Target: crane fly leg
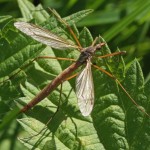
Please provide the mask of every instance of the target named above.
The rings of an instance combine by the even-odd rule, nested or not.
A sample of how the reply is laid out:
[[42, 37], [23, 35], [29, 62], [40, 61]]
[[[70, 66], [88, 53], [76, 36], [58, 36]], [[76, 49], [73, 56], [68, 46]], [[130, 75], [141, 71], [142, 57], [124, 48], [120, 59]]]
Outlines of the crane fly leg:
[[118, 55], [123, 55], [127, 53], [124, 51], [119, 51], [121, 52], [116, 52], [109, 54], [108, 54], [101, 56], [95, 56], [98, 58], [104, 58]]
[[71, 61], [75, 62], [76, 60], [75, 59], [67, 58], [58, 57], [46, 56], [41, 56], [37, 57], [32, 60], [27, 64], [19, 68], [19, 70], [15, 73], [8, 77], [9, 78], [1, 82], [0, 83], [1, 84], [7, 81], [12, 79], [23, 70], [29, 66], [35, 61], [38, 61], [40, 59], [55, 59], [60, 60]]
[[[43, 136], [46, 132], [48, 128], [47, 125], [48, 127], [48, 125], [53, 119], [59, 110], [61, 103], [62, 89], [62, 82], [60, 85], [60, 94], [57, 108], [53, 115], [51, 116], [42, 129], [36, 134], [26, 138], [24, 138], [24, 141], [26, 139], [26, 142], [39, 135], [43, 132], [45, 132], [43, 134]], [[45, 130], [46, 131], [44, 131], [44, 130]]]
[[71, 61], [75, 62], [76, 60], [75, 59], [67, 58], [59, 57], [45, 56], [40, 56], [38, 57], [37, 57], [33, 60], [44, 59], [51, 59], [64, 60]]
[[66, 77], [66, 81], [67, 81], [77, 76], [79, 74], [77, 73], [73, 75], [67, 78]]
[[66, 26], [74, 39], [79, 47], [80, 51], [82, 48], [82, 47], [77, 37], [72, 29], [66, 21], [60, 17], [60, 15], [53, 9], [49, 8], [50, 11], [55, 15], [58, 20]]
[[92, 64], [93, 67], [99, 70], [107, 75], [117, 82], [118, 84], [125, 93], [130, 99], [137, 107], [139, 110], [140, 110], [149, 117], [150, 117], [150, 114], [149, 114], [144, 110], [140, 107], [140, 105], [136, 103], [136, 102], [127, 91], [116, 77], [115, 79], [115, 76], [114, 76], [110, 73], [98, 66]]

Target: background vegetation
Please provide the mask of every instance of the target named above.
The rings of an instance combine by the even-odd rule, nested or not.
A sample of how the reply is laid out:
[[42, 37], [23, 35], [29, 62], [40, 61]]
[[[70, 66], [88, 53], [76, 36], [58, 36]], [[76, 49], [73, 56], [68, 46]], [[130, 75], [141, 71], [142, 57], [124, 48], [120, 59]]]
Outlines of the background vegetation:
[[[42, 4], [44, 8], [50, 7], [56, 9], [60, 13], [62, 17], [84, 9], [94, 9], [94, 12], [89, 16], [77, 24], [78, 27], [82, 27], [85, 26], [89, 28], [92, 34], [92, 35], [96, 36], [100, 33], [114, 51], [118, 46], [121, 50], [126, 50], [127, 52], [126, 61], [128, 61], [135, 58], [135, 57], [140, 59], [145, 77], [148, 75], [149, 71], [148, 63], [149, 61], [149, 52], [150, 54], [149, 47], [149, 20], [150, 16], [149, 11], [149, 6], [145, 6], [148, 4], [148, 0], [146, 0], [143, 5], [142, 0], [134, 1], [133, 0], [127, 1], [124, 0], [120, 1], [112, 0], [108, 2], [103, 0], [98, 0], [93, 2], [92, 0], [84, 0], [80, 1], [76, 0], [41, 0], [43, 1], [37, 0], [32, 1], [35, 5]], [[21, 13], [16, 0], [1, 0], [1, 7], [0, 12], [1, 16], [4, 15], [10, 15], [14, 17], [21, 17]]]
[[[101, 0], [95, 0], [97, 1], [89, 0], [47, 0], [37, 1], [30, 1], [37, 6], [40, 2], [44, 8], [50, 7], [56, 9], [62, 17], [64, 17], [84, 9], [94, 9], [94, 12], [89, 15], [76, 24], [80, 32], [84, 26], [88, 27], [94, 38], [100, 34], [106, 41], [112, 51], [117, 49], [118, 46], [120, 50], [127, 50], [127, 54], [124, 59], [128, 67], [133, 59], [137, 58], [141, 65], [144, 73], [144, 77], [146, 78], [145, 82], [149, 81], [150, 76], [149, 75], [150, 44], [150, 33], [149, 35], [150, 30], [149, 25], [150, 19], [150, 3], [148, 0], [143, 2], [143, 0], [139, 0], [135, 1], [131, 0], [124, 0], [120, 1], [114, 0], [107, 1]], [[15, 150], [23, 148], [26, 149], [21, 143], [16, 140], [19, 134], [23, 134], [20, 127], [14, 119], [7, 127], [2, 129], [0, 140], [0, 149], [6, 150], [9, 149], [15, 149]], [[1, 31], [7, 22], [8, 23], [13, 18], [18, 18], [27, 15], [20, 11], [19, 7], [23, 7], [23, 5], [18, 5], [18, 1], [14, 0], [0, 0], [0, 25]], [[6, 94], [4, 89], [0, 89], [2, 99]], [[5, 48], [0, 48], [1, 54], [0, 58], [3, 59], [2, 50]], [[146, 145], [147, 143], [142, 143], [143, 145], [145, 144], [147, 149], [150, 147], [150, 145]], [[1, 114], [3, 114], [2, 109], [4, 105], [1, 104]], [[143, 79], [137, 79], [138, 83]], [[148, 133], [147, 141], [150, 141]], [[110, 147], [106, 147], [106, 149], [110, 149]], [[146, 130], [150, 130], [147, 127]], [[134, 142], [132, 149], [134, 147]], [[105, 145], [105, 141], [103, 144]]]

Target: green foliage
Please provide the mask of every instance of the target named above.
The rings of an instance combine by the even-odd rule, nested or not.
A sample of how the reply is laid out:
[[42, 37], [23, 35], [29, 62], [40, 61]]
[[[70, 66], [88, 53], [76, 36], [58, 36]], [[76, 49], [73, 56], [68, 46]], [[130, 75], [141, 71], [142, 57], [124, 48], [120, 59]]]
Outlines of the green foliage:
[[[57, 109], [59, 103], [60, 91], [60, 86], [46, 98], [37, 105], [24, 116], [17, 120], [27, 133], [19, 136], [19, 141], [25, 145], [29, 149], [70, 149], [101, 150], [105, 149], [110, 150], [123, 149], [148, 150], [150, 147], [150, 119], [133, 104], [116, 82], [105, 74], [97, 70], [93, 69], [93, 74], [95, 90], [95, 104], [91, 116], [87, 117], [83, 117], [80, 112], [77, 104], [77, 100], [74, 88], [75, 86], [75, 80], [70, 80], [63, 83], [62, 96], [60, 108], [49, 124], [45, 128], [47, 122], [53, 115]], [[11, 126], [10, 122], [15, 118], [18, 111], [16, 105], [20, 108], [30, 101], [42, 88], [50, 82], [60, 73], [72, 63], [68, 61], [61, 61], [46, 59], [41, 59], [29, 64], [34, 57], [41, 56], [50, 56], [74, 58], [77, 59], [80, 53], [75, 50], [65, 50], [67, 51], [54, 50], [39, 43], [20, 32], [14, 27], [13, 23], [18, 21], [10, 16], [4, 16], [0, 18], [0, 25], [2, 28], [0, 34], [0, 94], [1, 101], [0, 106], [0, 115], [2, 123], [0, 125], [2, 138]], [[94, 58], [93, 62], [110, 72], [118, 78], [128, 92], [145, 111], [149, 113], [149, 108], [150, 102], [149, 98], [150, 80], [145, 83], [142, 71], [139, 62], [135, 59], [130, 62], [126, 68], [123, 58], [118, 56], [110, 58], [98, 60]], [[41, 5], [36, 7], [27, 0], [17, 0], [23, 16], [21, 20], [35, 23], [48, 29], [62, 37], [73, 40], [66, 27], [51, 14], [46, 12]], [[128, 4], [132, 4], [123, 2], [135, 11], [130, 14], [115, 26], [109, 29], [103, 36], [115, 43], [117, 39], [122, 43], [130, 35], [136, 32], [136, 25], [130, 23], [135, 19], [141, 21], [139, 18], [149, 12], [149, 2], [135, 1], [133, 6]], [[72, 27], [81, 43], [84, 48], [92, 44], [93, 38], [86, 27], [79, 32], [75, 25], [79, 20], [83, 20], [78, 25], [88, 25], [93, 22], [96, 24], [97, 17], [91, 19], [82, 19], [92, 11], [90, 10], [84, 10], [73, 14], [64, 18]], [[103, 15], [114, 15], [114, 20], [103, 20], [106, 22], [112, 22], [116, 20], [124, 5], [113, 12], [113, 14], [109, 13], [112, 3]], [[97, 9], [100, 4], [105, 3], [102, 1], [89, 1], [86, 3], [87, 7]], [[107, 45], [97, 54], [100, 55], [111, 53]], [[71, 8], [77, 1], [70, 0], [63, 10]], [[123, 45], [127, 47], [132, 48], [129, 38]], [[123, 34], [123, 28], [126, 35], [112, 40], [114, 36]], [[12, 141], [14, 141], [17, 136], [16, 132]], [[125, 28], [130, 24], [132, 28]], [[144, 24], [147, 17], [143, 18]], [[97, 12], [92, 15], [100, 15]], [[45, 130], [40, 131], [44, 126]], [[100, 37], [100, 41], [105, 41]], [[16, 131], [20, 134], [23, 132]], [[143, 39], [140, 44], [143, 44]], [[18, 145], [16, 148], [20, 149]]]

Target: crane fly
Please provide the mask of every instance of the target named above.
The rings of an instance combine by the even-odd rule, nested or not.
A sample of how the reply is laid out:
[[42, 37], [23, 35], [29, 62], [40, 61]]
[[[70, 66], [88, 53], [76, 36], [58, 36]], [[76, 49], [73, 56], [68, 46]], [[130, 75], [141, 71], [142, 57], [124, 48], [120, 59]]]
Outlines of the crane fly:
[[[58, 36], [50, 31], [33, 24], [24, 22], [17, 22], [13, 24], [15, 27], [27, 35], [40, 42], [53, 48], [59, 49], [60, 50], [69, 49], [71, 48], [79, 50], [81, 52], [79, 58], [71, 65], [63, 71], [54, 79], [37, 94], [31, 101], [20, 110], [20, 112], [25, 112], [27, 111], [38, 103], [45, 98], [54, 90], [64, 81], [77, 69], [84, 64], [86, 64], [85, 68], [77, 75], [76, 80], [76, 93], [78, 101], [78, 105], [81, 112], [83, 116], [87, 116], [90, 115], [94, 105], [94, 90], [93, 79], [91, 69], [91, 65], [103, 72], [113, 79], [119, 84], [122, 89], [135, 105], [143, 112], [147, 115], [150, 116], [149, 114], [139, 107], [139, 106], [122, 85], [114, 76], [102, 68], [92, 64], [91, 61], [92, 57], [96, 51], [102, 47], [106, 43], [100, 43], [96, 44], [97, 38], [94, 41], [91, 46], [84, 48], [82, 48], [78, 41], [73, 32], [73, 37], [74, 37], [78, 46], [75, 44], [63, 38]], [[101, 58], [112, 56], [120, 54], [124, 54], [126, 52], [122, 51], [124, 52], [118, 52], [102, 56]]]
[[78, 100], [78, 104], [81, 112], [83, 116], [88, 116], [91, 112], [93, 108], [94, 102], [94, 90], [92, 74], [91, 69], [91, 59], [96, 50], [101, 48], [104, 44], [105, 43], [101, 43], [85, 48], [82, 49], [70, 42], [56, 35], [45, 29], [39, 27], [33, 24], [28, 23], [24, 22], [17, 22], [13, 25], [18, 29], [29, 36], [30, 36], [34, 39], [42, 43], [47, 45], [61, 50], [69, 48], [81, 49], [81, 53], [77, 61], [70, 66], [66, 69], [59, 75], [49, 84], [34, 98], [22, 109], [21, 108], [21, 112], [25, 112], [26, 111], [35, 105], [43, 99], [48, 96], [50, 92], [51, 92], [59, 85], [74, 71], [79, 67], [85, 63], [86, 63], [86, 67], [79, 74], [76, 79], [76, 93]]

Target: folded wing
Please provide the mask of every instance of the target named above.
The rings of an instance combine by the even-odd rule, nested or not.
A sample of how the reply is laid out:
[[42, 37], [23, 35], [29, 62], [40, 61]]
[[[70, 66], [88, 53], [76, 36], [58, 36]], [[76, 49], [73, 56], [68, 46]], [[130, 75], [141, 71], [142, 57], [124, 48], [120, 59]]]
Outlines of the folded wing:
[[90, 60], [88, 61], [87, 62], [86, 66], [77, 77], [76, 80], [76, 93], [78, 100], [78, 104], [81, 112], [83, 116], [88, 116], [91, 112], [93, 108], [94, 102], [94, 92], [93, 79], [91, 69], [91, 64]]

